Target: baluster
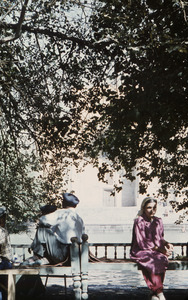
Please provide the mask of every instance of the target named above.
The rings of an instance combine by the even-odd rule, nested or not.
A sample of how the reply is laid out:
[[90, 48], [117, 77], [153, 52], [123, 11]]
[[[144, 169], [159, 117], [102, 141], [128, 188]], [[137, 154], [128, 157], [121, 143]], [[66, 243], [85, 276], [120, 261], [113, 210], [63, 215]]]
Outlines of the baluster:
[[114, 258], [117, 259], [117, 246], [114, 246]]
[[126, 246], [124, 246], [124, 259], [126, 259]]
[[107, 246], [105, 246], [105, 257], [107, 260]]
[[99, 247], [95, 246], [95, 256], [98, 257], [98, 248]]
[[184, 249], [183, 245], [181, 245], [182, 253], [181, 251], [182, 255], [183, 257], [184, 255]]
[[22, 248], [23, 252], [23, 261], [25, 261], [25, 248], [24, 247]]

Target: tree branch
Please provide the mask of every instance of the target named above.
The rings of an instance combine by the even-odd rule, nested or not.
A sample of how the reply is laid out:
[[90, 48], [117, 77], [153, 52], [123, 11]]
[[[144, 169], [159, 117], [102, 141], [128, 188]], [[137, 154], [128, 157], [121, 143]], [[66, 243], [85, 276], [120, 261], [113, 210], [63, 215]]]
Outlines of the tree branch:
[[[25, 0], [24, 5], [23, 4], [22, 9], [20, 15], [19, 20], [17, 24], [15, 24], [15, 28], [11, 28], [16, 30], [14, 35], [11, 35], [0, 40], [0, 44], [9, 43], [7, 42], [13, 41], [19, 38], [21, 34], [22, 25], [24, 20], [26, 9], [29, 0]], [[7, 27], [6, 25], [5, 27]]]
[[185, 1], [180, 0], [180, 4], [182, 8], [184, 16], [184, 19], [186, 23], [188, 23], [187, 18], [185, 7], [186, 6], [188, 6], [188, 2], [183, 2]]
[[0, 22], [4, 21], [2, 20], [5, 19], [6, 17], [14, 8], [15, 6], [16, 8], [17, 4], [16, 2], [7, 12], [6, 14], [1, 17]]
[[[27, 32], [35, 34], [41, 34], [45, 35], [49, 37], [56, 37], [62, 40], [68, 40], [76, 43], [80, 45], [81, 46], [87, 46], [91, 48], [101, 49], [109, 45], [115, 41], [110, 40], [106, 40], [99, 42], [94, 43], [87, 40], [86, 40], [71, 36], [67, 36], [66, 34], [60, 32], [54, 31], [50, 29], [46, 29], [34, 28], [27, 25], [22, 25], [22, 32]], [[16, 24], [10, 24], [2, 23], [1, 25], [0, 23], [0, 28], [5, 27], [9, 29], [13, 29], [16, 30], [18, 25]], [[0, 44], [5, 43], [5, 38], [4, 40], [0, 40]]]

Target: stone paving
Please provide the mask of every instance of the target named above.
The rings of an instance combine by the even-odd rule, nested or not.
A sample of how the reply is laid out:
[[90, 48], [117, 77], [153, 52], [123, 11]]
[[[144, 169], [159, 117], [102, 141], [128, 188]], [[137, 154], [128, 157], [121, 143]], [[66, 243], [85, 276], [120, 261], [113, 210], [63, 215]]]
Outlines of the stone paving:
[[[145, 288], [138, 288], [133, 290], [121, 289], [117, 288], [111, 289], [107, 289], [105, 288], [96, 290], [91, 288], [90, 288], [89, 292], [89, 296], [88, 300], [146, 300], [150, 299], [149, 296], [148, 290]], [[64, 299], [69, 300], [73, 300], [74, 298], [73, 293], [68, 293], [68, 295], [67, 296], [57, 288], [56, 292], [55, 293], [54, 287], [50, 289], [49, 288], [46, 295], [44, 298], [40, 298], [40, 300], [60, 300]], [[187, 300], [188, 298], [188, 294], [186, 290], [179, 289], [177, 290], [165, 290], [164, 292], [166, 299], [167, 300]]]
[[[101, 300], [105, 299], [110, 300], [121, 300], [125, 299], [130, 300], [149, 300], [149, 292], [143, 279], [140, 271], [136, 272], [124, 271], [117, 271], [112, 274], [100, 271], [95, 271], [94, 274], [89, 274], [89, 289], [88, 287], [89, 300]], [[164, 293], [167, 300], [188, 300], [188, 271], [167, 271], [164, 286]], [[72, 279], [67, 279], [67, 295], [65, 295], [65, 290], [63, 286], [63, 279], [57, 278], [50, 278], [47, 286], [46, 293], [45, 297], [40, 298], [40, 300], [58, 300], [62, 299], [73, 300]]]

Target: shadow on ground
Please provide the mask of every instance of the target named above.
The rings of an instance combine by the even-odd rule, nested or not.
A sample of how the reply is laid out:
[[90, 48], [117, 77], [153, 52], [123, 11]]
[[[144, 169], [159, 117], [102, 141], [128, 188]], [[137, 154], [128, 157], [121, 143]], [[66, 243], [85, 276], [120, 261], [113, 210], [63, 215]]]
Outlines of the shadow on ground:
[[[89, 300], [117, 300], [148, 300], [149, 293], [147, 288], [143, 288], [125, 289], [108, 288], [100, 286], [90, 286], [89, 289]], [[43, 300], [60, 300], [64, 299], [69, 300], [74, 300], [73, 290], [68, 288], [67, 292], [67, 296], [65, 293], [65, 289], [58, 285], [47, 286], [45, 296], [43, 296], [36, 299]], [[163, 291], [167, 300], [188, 300], [188, 291], [184, 289], [172, 289], [168, 290]]]

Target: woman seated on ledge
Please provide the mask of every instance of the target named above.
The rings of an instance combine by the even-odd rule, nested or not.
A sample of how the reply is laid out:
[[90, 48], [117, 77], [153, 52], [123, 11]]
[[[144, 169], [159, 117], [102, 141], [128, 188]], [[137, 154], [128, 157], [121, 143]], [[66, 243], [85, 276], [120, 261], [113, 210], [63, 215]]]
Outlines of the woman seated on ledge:
[[151, 197], [146, 197], [143, 201], [141, 205], [141, 209], [139, 212], [137, 217], [134, 222], [131, 249], [130, 253], [130, 257], [133, 261], [137, 262], [140, 266], [145, 280], [147, 285], [151, 292], [151, 300], [165, 300], [163, 292], [163, 285], [165, 274], [168, 264], [168, 258], [172, 253], [173, 249], [173, 245], [164, 240], [164, 231], [162, 219], [155, 216], [157, 208], [157, 200]]

